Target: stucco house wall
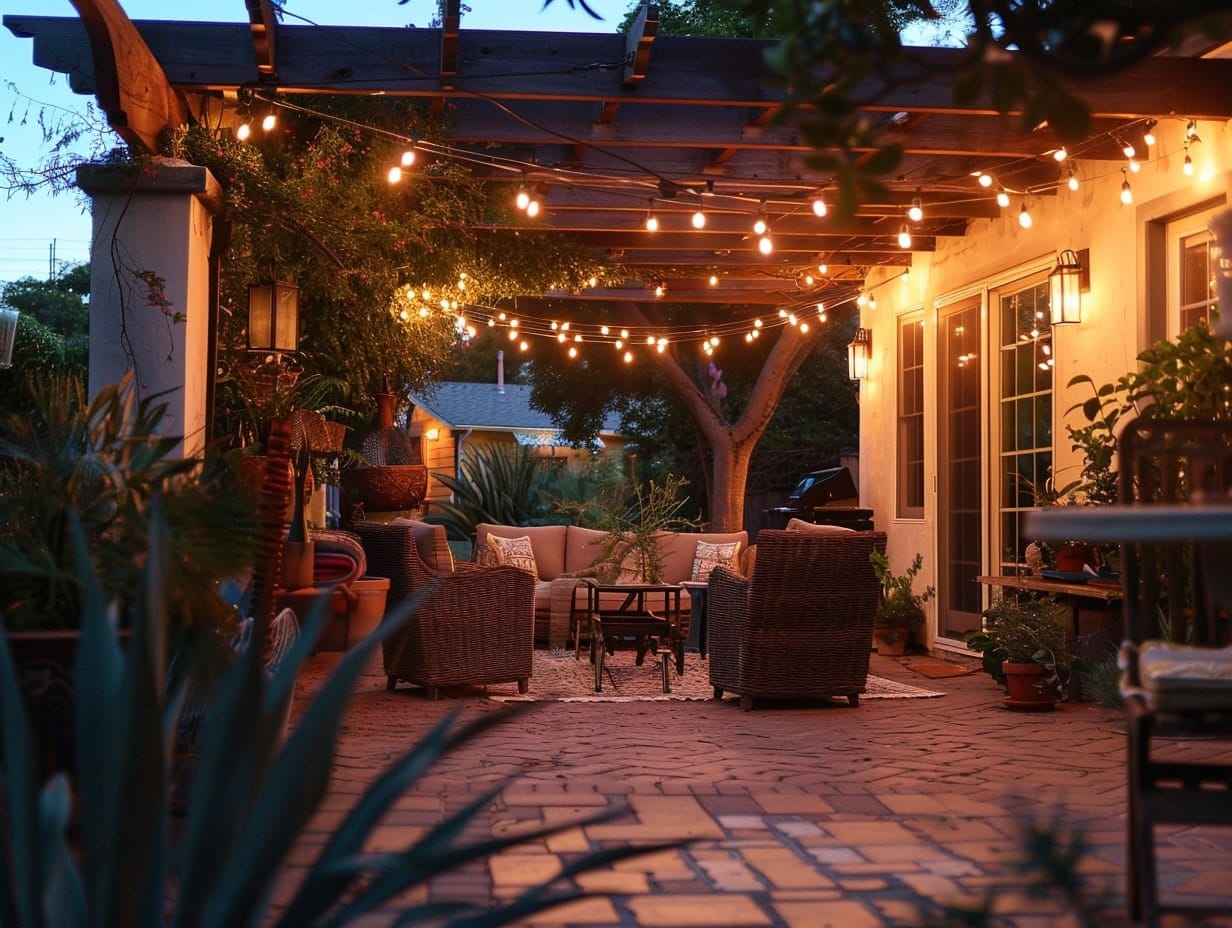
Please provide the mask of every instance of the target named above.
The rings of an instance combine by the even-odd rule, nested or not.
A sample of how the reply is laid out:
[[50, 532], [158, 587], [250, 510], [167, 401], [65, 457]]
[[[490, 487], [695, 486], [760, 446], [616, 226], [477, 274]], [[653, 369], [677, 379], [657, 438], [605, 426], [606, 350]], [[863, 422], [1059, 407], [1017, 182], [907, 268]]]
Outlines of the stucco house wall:
[[[867, 287], [876, 297], [876, 309], [860, 309], [860, 324], [874, 331], [869, 374], [861, 383], [860, 504], [873, 508], [877, 526], [888, 531], [888, 556], [900, 571], [918, 551], [925, 556], [923, 583], [937, 584], [947, 571], [946, 555], [939, 545], [938, 505], [939, 455], [939, 365], [953, 360], [939, 358], [939, 325], [947, 308], [968, 300], [979, 300], [984, 338], [978, 350], [984, 408], [980, 439], [984, 449], [981, 477], [986, 524], [995, 515], [999, 478], [996, 465], [997, 348], [993, 342], [996, 289], [1052, 271], [1061, 249], [1089, 249], [1090, 290], [1082, 295], [1082, 323], [1053, 327], [1053, 471], [1060, 484], [1077, 477], [1081, 459], [1071, 448], [1065, 425], [1083, 425], [1080, 413], [1065, 413], [1090, 395], [1089, 390], [1066, 386], [1073, 376], [1086, 373], [1098, 384], [1114, 381], [1134, 367], [1137, 354], [1165, 334], [1160, 244], [1151, 242], [1167, 218], [1219, 203], [1232, 203], [1232, 131], [1227, 123], [1199, 122], [1196, 127], [1201, 143], [1189, 146], [1195, 169], [1192, 177], [1183, 172], [1185, 120], [1179, 118], [1157, 126], [1158, 142], [1138, 172], [1122, 174], [1123, 163], [1077, 161], [1080, 190], [1070, 191], [1064, 184], [1066, 168], [1059, 167], [1059, 190], [1054, 194], [1024, 197], [1034, 221], [1029, 230], [1019, 226], [1018, 213], [1024, 198], [1016, 194], [1000, 219], [973, 221], [965, 238], [938, 238], [935, 252], [916, 252], [905, 280], [899, 268], [880, 268], [869, 275]], [[898, 321], [914, 313], [924, 325], [924, 508], [920, 519], [897, 516]], [[997, 572], [990, 525], [984, 524], [982, 573]], [[1124, 206], [1119, 195], [1125, 178], [1131, 183], [1133, 202]], [[939, 625], [935, 604], [929, 625], [934, 636]]]

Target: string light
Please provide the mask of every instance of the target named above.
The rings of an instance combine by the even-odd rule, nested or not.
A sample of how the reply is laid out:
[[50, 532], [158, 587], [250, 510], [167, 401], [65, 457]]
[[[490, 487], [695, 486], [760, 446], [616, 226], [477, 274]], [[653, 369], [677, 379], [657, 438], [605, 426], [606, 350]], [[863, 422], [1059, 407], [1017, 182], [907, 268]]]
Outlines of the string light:
[[994, 182], [992, 175], [977, 171], [976, 174], [977, 181], [980, 186], [986, 188], [991, 188]]
[[413, 148], [409, 148], [403, 152], [400, 159], [400, 163], [403, 168], [412, 167], [416, 159], [416, 154]]
[[923, 220], [923, 215], [922, 198], [918, 195], [913, 197], [911, 205], [907, 212], [908, 219], [913, 222], [918, 223]]
[[1194, 175], [1195, 171], [1193, 162], [1188, 150], [1188, 143], [1186, 143], [1186, 148], [1182, 168], [1184, 175], [1190, 177]]
[[653, 211], [653, 199], [650, 201], [651, 207], [647, 212], [644, 224], [647, 232], [656, 232], [659, 228], [659, 222]]
[[1143, 138], [1144, 143], [1148, 146], [1154, 146], [1157, 142], [1157, 138], [1153, 130], [1157, 124], [1156, 120], [1151, 119], [1146, 122]]
[[526, 211], [530, 201], [530, 196], [524, 185], [520, 186], [515, 197], [515, 204], [519, 210]]
[[705, 227], [706, 223], [706, 216], [702, 206], [700, 195], [697, 209], [691, 217], [691, 221], [693, 228], [699, 230]]
[[753, 226], [754, 235], [764, 236], [768, 227], [765, 213], [764, 200], [758, 214]]
[[828, 265], [825, 263], [818, 263], [817, 270], [819, 275], [824, 276], [828, 274]]
[[236, 130], [236, 139], [241, 142], [247, 141], [251, 134], [252, 129], [250, 124], [246, 119]]
[[997, 192], [996, 201], [999, 207], [1004, 208], [1008, 208], [1010, 204], [1010, 199], [1007, 191], [1003, 187]]
[[1056, 162], [1064, 162], [1068, 157], [1068, 152], [1065, 146], [1061, 146], [1053, 151], [1053, 157]]
[[1128, 166], [1131, 173], [1139, 173], [1140, 169], [1140, 163], [1135, 159], [1130, 159]]
[[1185, 133], [1185, 140], [1187, 143], [1192, 142], [1202, 142], [1197, 133], [1196, 121], [1192, 119], [1187, 121]]
[[771, 238], [768, 234], [764, 234], [759, 238], [758, 245], [758, 250], [763, 255], [770, 255], [773, 251], [773, 243]]
[[403, 174], [401, 167], [395, 165], [388, 170], [387, 177], [387, 182], [392, 185], [400, 182]]
[[718, 282], [718, 276], [712, 273], [709, 278], [709, 282], [710, 286], [717, 286]]
[[899, 247], [903, 249], [910, 249], [912, 245], [912, 239], [911, 234], [906, 223], [903, 223], [899, 231], [897, 239]]
[[1128, 179], [1127, 169], [1122, 168], [1123, 180], [1120, 190], [1120, 199], [1122, 204], [1127, 205], [1131, 204], [1133, 200], [1132, 188]]
[[1069, 170], [1067, 182], [1068, 189], [1071, 191], [1077, 191], [1079, 188], [1079, 180], [1076, 173], [1074, 164], [1071, 162], [1069, 166]]
[[828, 208], [826, 203], [821, 194], [817, 193], [812, 200], [812, 210], [818, 218], [824, 218], [828, 212]]
[[1024, 202], [1021, 206], [1018, 218], [1020, 226], [1024, 229], [1028, 229], [1032, 227], [1033, 223], [1033, 219], [1024, 200]]
[[262, 118], [262, 130], [267, 133], [273, 130], [277, 125], [277, 115], [272, 109]]
[[868, 295], [867, 302], [867, 307], [870, 311], [874, 311], [876, 308], [876, 299], [875, 295], [870, 291]]

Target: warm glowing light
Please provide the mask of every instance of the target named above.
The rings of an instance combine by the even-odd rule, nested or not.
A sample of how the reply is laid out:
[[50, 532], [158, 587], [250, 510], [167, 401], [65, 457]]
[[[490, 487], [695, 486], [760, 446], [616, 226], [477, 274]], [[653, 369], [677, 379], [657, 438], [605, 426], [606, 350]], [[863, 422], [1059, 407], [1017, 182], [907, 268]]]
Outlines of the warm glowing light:
[[401, 166], [405, 168], [413, 165], [416, 159], [416, 155], [415, 151], [411, 149], [408, 149], [401, 154]]
[[1023, 203], [1018, 216], [1018, 220], [1021, 227], [1028, 230], [1033, 224], [1033, 219], [1025, 203]]
[[862, 307], [866, 305], [868, 301], [868, 296], [863, 290], [858, 295], [856, 300], [856, 304], [858, 307]]
[[798, 325], [798, 320], [794, 313], [788, 315], [788, 321], [790, 325], [794, 326]]
[[595, 276], [591, 276], [588, 280], [588, 286], [591, 288], [595, 288], [599, 282]]
[[622, 329], [620, 335], [622, 339], [629, 339], [629, 331], [626, 329]]
[[897, 239], [899, 247], [905, 249], [910, 249], [912, 245], [912, 238], [909, 230], [905, 222], [900, 229]]
[[815, 279], [812, 274], [806, 274], [804, 280], [806, 286], [813, 286], [815, 283]]
[[768, 228], [766, 220], [763, 216], [759, 216], [755, 221], [753, 227], [754, 234], [761, 236], [765, 234]]
[[911, 205], [907, 211], [907, 215], [910, 221], [918, 223], [923, 219], [922, 199], [918, 196], [913, 198]]
[[568, 356], [572, 359], [578, 357], [578, 352], [576, 347], [571, 346], [568, 350]]
[[706, 217], [704, 211], [699, 207], [691, 218], [692, 227], [699, 230], [706, 226]]
[[400, 182], [402, 178], [402, 169], [398, 166], [392, 166], [387, 173], [387, 179], [388, 183], [393, 184]]
[[600, 329], [601, 334], [605, 336], [609, 334], [609, 328], [607, 325], [603, 325]]
[[1191, 177], [1194, 175], [1195, 171], [1193, 162], [1191, 156], [1187, 153], [1185, 153], [1182, 169], [1184, 174]]
[[665, 289], [663, 285], [659, 283], [655, 288], [654, 292], [656, 297], [661, 297], [665, 294]]
[[656, 347], [657, 353], [664, 353], [666, 348], [666, 342], [660, 342]]
[[1131, 173], [1140, 173], [1140, 164], [1136, 159], [1131, 159], [1128, 166]]
[[[1120, 190], [1120, 199], [1122, 204], [1127, 205], [1131, 204], [1133, 200], [1132, 188], [1126, 175]], [[1122, 170], [1123, 175], [1127, 174], [1124, 168]]]
[[272, 112], [264, 115], [262, 122], [262, 127], [263, 131], [268, 132], [272, 131], [277, 126], [277, 116]]
[[992, 176], [990, 174], [986, 174], [982, 172], [977, 172], [977, 180], [980, 186], [987, 188], [991, 187], [994, 181]]
[[517, 334], [515, 330], [510, 330], [508, 334], [509, 341], [517, 341]]
[[516, 319], [512, 319], [509, 323], [510, 327], [514, 329], [518, 328], [520, 322]]
[[1127, 159], [1133, 159], [1136, 154], [1136, 149], [1130, 142], [1122, 142], [1122, 149], [1123, 153]]
[[654, 345], [656, 340], [654, 335], [648, 335], [646, 341], [647, 345]]
[[870, 311], [876, 309], [876, 300], [875, 295], [870, 293], [868, 297], [867, 303], [867, 307]]
[[716, 286], [718, 283], [718, 278], [716, 274], [711, 274], [709, 278], [709, 284], [712, 286]]
[[633, 357], [632, 352], [626, 351], [623, 356], [624, 363], [629, 363], [633, 361]]
[[820, 263], [817, 267], [818, 273], [824, 277], [828, 272], [828, 265], [825, 263]]
[[1067, 183], [1068, 189], [1071, 191], [1077, 191], [1079, 188], [1079, 180], [1071, 163]]
[[527, 341], [524, 340], [519, 343], [519, 349], [523, 352], [527, 351], [529, 346]]
[[1010, 199], [1008, 194], [1003, 188], [997, 192], [996, 201], [999, 207], [1006, 208], [1010, 205]]
[[614, 346], [618, 351], [624, 347], [624, 343], [622, 339], [617, 339], [614, 344]]
[[659, 222], [656, 216], [652, 213], [648, 213], [645, 220], [645, 227], [647, 231], [654, 232], [658, 230], [659, 226]]
[[559, 343], [564, 343], [568, 337], [562, 332], [557, 334], [557, 339]]
[[244, 122], [236, 129], [236, 139], [242, 142], [247, 140], [251, 134], [251, 126], [248, 122]]
[[1067, 150], [1063, 145], [1053, 152], [1054, 161], [1061, 162], [1065, 161], [1068, 156]]
[[773, 249], [773, 242], [769, 235], [763, 235], [758, 242], [758, 250], [763, 255], [768, 255], [772, 253]]
[[759, 318], [755, 318], [753, 323], [754, 327], [760, 329], [763, 325], [763, 321]]
[[529, 193], [523, 188], [519, 188], [515, 200], [517, 208], [521, 210], [526, 210], [530, 201]]
[[821, 195], [819, 194], [812, 199], [812, 209], [814, 213], [818, 218], [822, 218], [826, 216], [828, 211], [827, 205]]
[[709, 342], [712, 346], [716, 347], [720, 344], [720, 340], [718, 336], [711, 336]]
[[802, 334], [806, 334], [809, 330], [809, 326], [807, 322], [802, 322], [799, 327]]
[[1143, 137], [1143, 141], [1149, 146], [1154, 146], [1157, 142], [1157, 138], [1154, 132], [1154, 128], [1156, 124], [1156, 120], [1148, 120]]
[[540, 203], [535, 199], [530, 199], [527, 205], [526, 210], [528, 216], [533, 218], [539, 215], [540, 209]]

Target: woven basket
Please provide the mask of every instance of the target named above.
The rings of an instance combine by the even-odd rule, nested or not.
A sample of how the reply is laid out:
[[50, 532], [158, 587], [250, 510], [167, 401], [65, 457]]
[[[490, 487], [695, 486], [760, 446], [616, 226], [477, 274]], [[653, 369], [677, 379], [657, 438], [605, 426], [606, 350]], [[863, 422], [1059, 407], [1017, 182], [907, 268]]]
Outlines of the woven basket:
[[366, 512], [387, 512], [419, 508], [426, 493], [428, 478], [427, 466], [407, 464], [350, 468], [342, 472], [342, 485], [351, 500], [362, 503]]

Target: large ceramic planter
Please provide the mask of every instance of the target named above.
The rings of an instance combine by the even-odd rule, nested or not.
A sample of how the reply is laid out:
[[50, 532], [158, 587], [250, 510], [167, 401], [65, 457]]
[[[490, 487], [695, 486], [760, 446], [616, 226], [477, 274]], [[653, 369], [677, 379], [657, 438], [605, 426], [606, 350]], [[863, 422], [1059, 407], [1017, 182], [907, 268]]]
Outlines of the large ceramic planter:
[[1003, 661], [1002, 670], [1006, 677], [1007, 695], [1003, 701], [1007, 708], [1020, 711], [1043, 711], [1052, 710], [1056, 703], [1056, 696], [1049, 681], [1047, 668], [1042, 664], [1031, 662], [1019, 662]]
[[400, 511], [418, 509], [422, 504], [427, 489], [428, 468], [421, 464], [400, 464], [350, 468], [342, 472], [342, 486], [350, 503], [362, 503], [365, 513]]

